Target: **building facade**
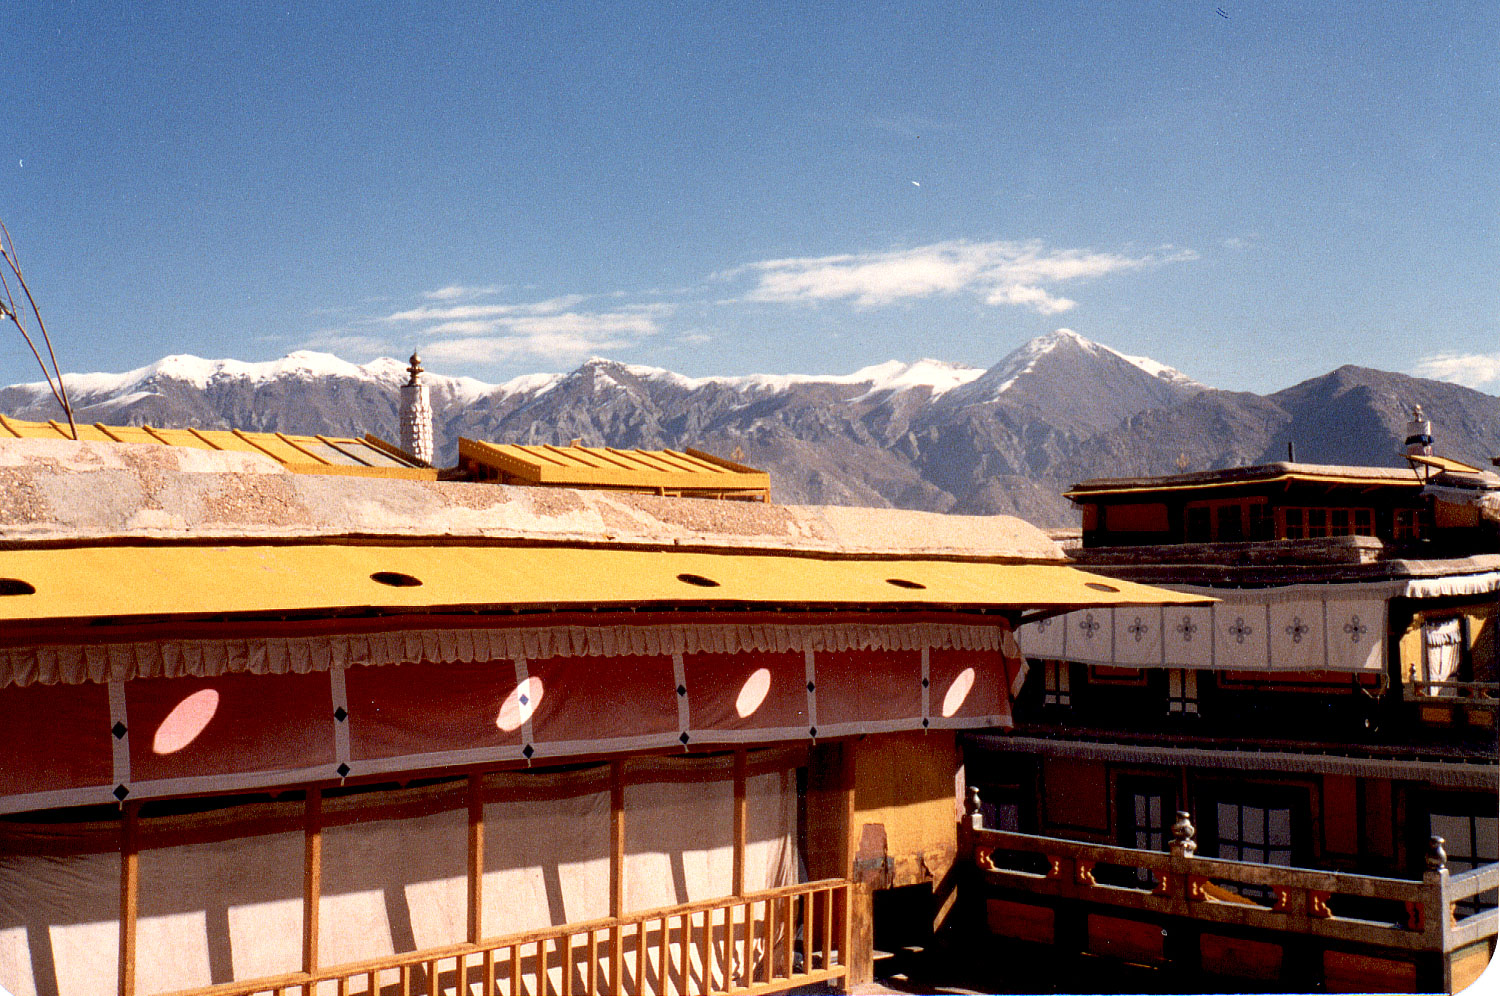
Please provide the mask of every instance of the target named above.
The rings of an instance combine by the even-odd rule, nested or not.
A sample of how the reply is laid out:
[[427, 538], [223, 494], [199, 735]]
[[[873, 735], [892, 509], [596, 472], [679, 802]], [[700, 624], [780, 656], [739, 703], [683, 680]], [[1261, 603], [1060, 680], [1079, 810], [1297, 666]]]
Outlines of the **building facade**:
[[[1459, 522], [1434, 507], [1434, 474], [1485, 475], [1419, 454], [1412, 470], [1280, 464], [1160, 478], [1086, 481], [1068, 494], [1082, 511], [1082, 543], [1073, 560], [1092, 572], [1215, 599], [1203, 606], [1089, 608], [1035, 618], [1017, 633], [1029, 665], [1010, 729], [963, 737], [982, 827], [1099, 846], [1066, 856], [1089, 867], [1062, 892], [993, 868], [990, 925], [1001, 935], [1202, 973], [1213, 984], [1362, 991], [1460, 988], [1486, 965], [1494, 948], [1497, 827], [1497, 594], [1500, 590], [1500, 543], [1475, 515]], [[1438, 872], [1473, 891], [1449, 895], [1450, 916], [1423, 916], [1422, 881]], [[1120, 851], [1168, 852], [1176, 839], [1180, 864], [1173, 866]], [[1179, 903], [1168, 879], [1192, 877]], [[1051, 852], [1014, 839], [1032, 857]]]

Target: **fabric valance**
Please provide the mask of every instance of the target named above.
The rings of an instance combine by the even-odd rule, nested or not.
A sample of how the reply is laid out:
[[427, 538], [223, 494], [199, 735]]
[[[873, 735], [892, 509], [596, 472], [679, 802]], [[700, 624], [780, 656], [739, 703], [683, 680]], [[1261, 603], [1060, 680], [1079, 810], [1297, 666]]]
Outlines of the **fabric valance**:
[[1388, 598], [1399, 590], [1399, 584], [1338, 586], [1299, 585], [1265, 589], [1231, 590], [1172, 586], [1173, 590], [1216, 598], [1216, 604], [1202, 606], [1102, 607], [1085, 609], [1033, 622], [1018, 628], [1017, 636], [1026, 657], [1134, 667], [1291, 671], [1375, 672], [1384, 669]]

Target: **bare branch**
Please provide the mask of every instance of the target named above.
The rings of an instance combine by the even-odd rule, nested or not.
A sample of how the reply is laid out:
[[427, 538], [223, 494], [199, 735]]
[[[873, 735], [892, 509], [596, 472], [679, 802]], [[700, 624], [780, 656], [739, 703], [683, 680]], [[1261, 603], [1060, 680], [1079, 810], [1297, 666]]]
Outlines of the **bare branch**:
[[[78, 434], [72, 409], [67, 396], [66, 387], [45, 322], [17, 260], [13, 238], [1, 219], [0, 222], [0, 254], [10, 269], [25, 296], [38, 325], [52, 365], [52, 374], [48, 374], [46, 364], [42, 362], [39, 352], [22, 323], [11, 296], [9, 286], [6, 281], [7, 314], [23, 335], [42, 368], [55, 397], [63, 409], [68, 421], [72, 438], [77, 441]], [[57, 385], [53, 388], [53, 374]]]

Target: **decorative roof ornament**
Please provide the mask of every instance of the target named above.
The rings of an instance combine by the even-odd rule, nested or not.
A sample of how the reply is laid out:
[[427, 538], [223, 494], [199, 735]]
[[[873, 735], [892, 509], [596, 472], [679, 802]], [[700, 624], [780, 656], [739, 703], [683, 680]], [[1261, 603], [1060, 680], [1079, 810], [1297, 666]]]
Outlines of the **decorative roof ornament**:
[[1432, 423], [1425, 418], [1420, 404], [1415, 404], [1412, 409], [1411, 418], [1407, 426], [1407, 433], [1404, 445], [1406, 455], [1432, 455], [1433, 450]]
[[434, 458], [433, 419], [428, 387], [421, 379], [422, 367], [418, 354], [414, 351], [409, 360], [409, 381], [401, 387], [400, 428], [400, 445], [404, 451], [414, 456], [425, 465], [431, 466]]

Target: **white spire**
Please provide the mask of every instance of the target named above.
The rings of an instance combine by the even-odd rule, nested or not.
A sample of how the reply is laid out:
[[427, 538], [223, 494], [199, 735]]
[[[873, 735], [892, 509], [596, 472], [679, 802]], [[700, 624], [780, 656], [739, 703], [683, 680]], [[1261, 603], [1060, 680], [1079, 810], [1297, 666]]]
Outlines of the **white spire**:
[[421, 382], [422, 367], [418, 355], [413, 352], [408, 369], [409, 380], [401, 389], [400, 432], [400, 444], [403, 449], [430, 465], [434, 458], [432, 414], [428, 386]]

